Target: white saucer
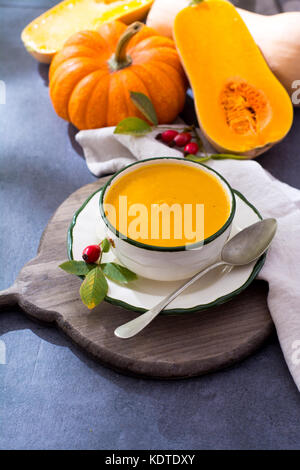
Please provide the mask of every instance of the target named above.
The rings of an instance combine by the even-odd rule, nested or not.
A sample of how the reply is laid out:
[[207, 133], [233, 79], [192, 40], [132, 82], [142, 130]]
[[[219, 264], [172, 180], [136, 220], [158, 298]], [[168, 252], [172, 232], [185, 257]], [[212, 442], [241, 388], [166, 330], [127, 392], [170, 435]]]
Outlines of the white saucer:
[[[246, 266], [231, 268], [217, 268], [209, 273], [184, 292], [171, 303], [168, 309], [161, 312], [165, 314], [179, 314], [207, 309], [229, 300], [244, 290], [254, 279], [264, 264], [265, 254], [259, 260]], [[153, 281], [141, 277], [127, 285], [122, 285], [107, 279], [109, 287], [107, 301], [113, 304], [119, 305], [131, 310], [142, 312], [151, 308], [171, 292], [181, 285], [184, 281], [169, 282]], [[82, 251], [87, 245], [99, 243], [105, 236], [105, 226], [100, 216], [99, 209], [99, 201], [100, 189], [93, 193], [74, 215], [68, 234], [68, 255], [70, 259], [81, 260]], [[249, 203], [243, 195], [234, 190], [237, 204], [231, 236], [246, 227], [260, 220], [261, 216], [255, 207]], [[102, 262], [106, 262], [116, 260], [113, 254], [110, 252], [103, 254]]]

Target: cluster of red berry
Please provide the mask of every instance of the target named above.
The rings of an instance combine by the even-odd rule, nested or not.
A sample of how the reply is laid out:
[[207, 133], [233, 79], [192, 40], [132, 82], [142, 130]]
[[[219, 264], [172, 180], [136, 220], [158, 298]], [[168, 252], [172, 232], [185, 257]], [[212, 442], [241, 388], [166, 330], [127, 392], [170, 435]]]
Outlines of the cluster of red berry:
[[190, 154], [196, 155], [199, 150], [198, 144], [195, 142], [191, 142], [193, 136], [188, 132], [184, 132], [180, 133], [173, 129], [169, 129], [157, 135], [156, 138], [171, 147], [175, 147], [176, 146], [181, 148], [184, 147], [184, 151], [185, 155]]

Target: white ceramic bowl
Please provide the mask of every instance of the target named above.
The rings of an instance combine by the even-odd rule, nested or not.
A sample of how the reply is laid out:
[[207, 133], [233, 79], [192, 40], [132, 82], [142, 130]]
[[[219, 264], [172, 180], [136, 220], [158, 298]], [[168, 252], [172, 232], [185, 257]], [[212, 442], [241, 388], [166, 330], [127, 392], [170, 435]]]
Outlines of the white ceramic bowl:
[[[162, 281], [174, 281], [189, 278], [203, 268], [213, 263], [219, 258], [222, 248], [229, 237], [236, 206], [234, 194], [232, 189], [226, 180], [217, 172], [202, 164], [180, 158], [170, 157], [162, 157], [138, 161], [129, 165], [114, 175], [106, 184], [101, 192], [99, 203], [101, 216], [106, 225], [107, 233], [107, 237], [113, 239], [115, 245], [114, 252], [119, 261], [138, 275], [147, 278]], [[229, 197], [230, 203], [230, 214], [224, 225], [213, 235], [201, 242], [185, 246], [171, 247], [163, 247], [144, 244], [129, 238], [124, 238], [111, 224], [108, 220], [105, 214], [103, 204], [106, 191], [121, 177], [137, 169], [137, 167], [165, 162], [167, 160], [170, 162], [179, 163], [199, 168], [199, 164], [204, 172], [212, 173], [216, 177]]]

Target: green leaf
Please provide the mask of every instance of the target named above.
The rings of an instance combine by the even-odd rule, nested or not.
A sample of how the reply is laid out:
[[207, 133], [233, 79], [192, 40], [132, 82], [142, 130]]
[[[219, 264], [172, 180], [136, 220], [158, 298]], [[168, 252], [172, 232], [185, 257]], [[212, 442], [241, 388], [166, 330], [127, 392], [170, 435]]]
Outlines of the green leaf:
[[83, 302], [89, 309], [92, 309], [100, 303], [105, 297], [107, 293], [108, 289], [108, 285], [104, 275], [100, 267], [96, 267], [87, 274], [85, 279], [81, 285], [80, 290], [80, 295]]
[[139, 136], [140, 135], [144, 135], [148, 133], [152, 130], [151, 126], [145, 121], [139, 118], [135, 117], [128, 117], [120, 122], [116, 127], [114, 131], [115, 134], [126, 134]]
[[130, 97], [133, 102], [136, 106], [142, 113], [153, 125], [157, 126], [158, 124], [158, 120], [156, 112], [154, 107], [151, 101], [145, 94], [138, 92], [130, 91]]
[[194, 5], [196, 5], [201, 3], [205, 0], [191, 0], [189, 4], [189, 6]]
[[107, 253], [110, 249], [111, 243], [110, 245], [110, 241], [106, 238], [101, 242], [101, 248], [103, 253]]
[[73, 260], [65, 262], [58, 266], [68, 273], [78, 275], [87, 275], [90, 271], [96, 267], [97, 267], [97, 265], [92, 263], [89, 264], [83, 261], [78, 261]]
[[116, 263], [110, 262], [112, 263], [105, 263], [101, 264], [101, 267], [105, 276], [114, 281], [122, 283], [127, 283], [136, 279], [137, 279], [137, 275], [133, 272], [126, 268]]

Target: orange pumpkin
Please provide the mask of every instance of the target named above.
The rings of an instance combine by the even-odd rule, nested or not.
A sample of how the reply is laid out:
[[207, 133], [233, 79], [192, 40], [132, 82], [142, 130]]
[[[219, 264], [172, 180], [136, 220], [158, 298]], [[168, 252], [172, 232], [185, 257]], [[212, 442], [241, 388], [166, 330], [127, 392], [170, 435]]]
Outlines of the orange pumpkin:
[[173, 121], [184, 106], [186, 87], [186, 79], [174, 43], [171, 39], [160, 36], [151, 28], [137, 21], [128, 27], [120, 21], [115, 21], [101, 26], [98, 32], [94, 31], [83, 31], [75, 34], [66, 42], [62, 50], [56, 54], [51, 64], [49, 73], [50, 83], [50, 96], [55, 110], [59, 116], [72, 123], [79, 129], [88, 129], [116, 125], [123, 119], [130, 116], [143, 117], [130, 98], [130, 91], [141, 92], [148, 96], [154, 105], [159, 123], [168, 123]]

